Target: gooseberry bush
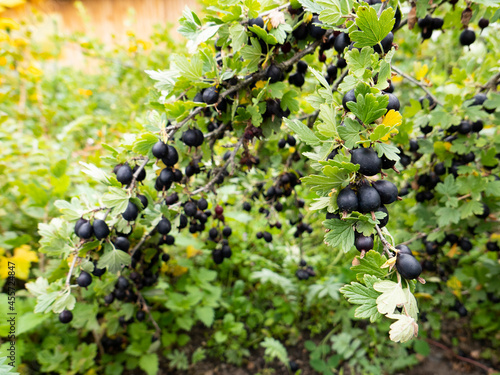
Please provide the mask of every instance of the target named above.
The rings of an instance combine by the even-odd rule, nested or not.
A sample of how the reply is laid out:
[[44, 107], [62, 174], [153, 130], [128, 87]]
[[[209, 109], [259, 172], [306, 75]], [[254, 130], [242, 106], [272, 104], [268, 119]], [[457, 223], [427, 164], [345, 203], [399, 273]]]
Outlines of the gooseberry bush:
[[[298, 370], [279, 339], [297, 343], [300, 328], [317, 334], [326, 329], [324, 315], [333, 329], [331, 358], [315, 355], [316, 346], [310, 341], [311, 365], [318, 373], [331, 374], [343, 363], [371, 372], [395, 370], [415, 362], [404, 360], [387, 365], [381, 356], [370, 364], [361, 348], [362, 331], [349, 319], [370, 321], [373, 346], [390, 345], [379, 338], [387, 334], [403, 351], [418, 334], [422, 321], [427, 331], [439, 334], [440, 310], [467, 317], [467, 305], [478, 312], [472, 319], [477, 338], [488, 338], [496, 348], [500, 337], [487, 334], [500, 328], [492, 311], [499, 311], [498, 217], [500, 194], [498, 116], [500, 72], [499, 4], [486, 0], [465, 2], [329, 1], [298, 0], [290, 3], [235, 1], [206, 2], [204, 18], [189, 9], [184, 10], [179, 31], [188, 41], [184, 49], [144, 72], [152, 79], [147, 99], [148, 111], [137, 118], [142, 127], [104, 145], [100, 161], [80, 163], [82, 172], [94, 181], [74, 195], [54, 202], [63, 215], [39, 224], [40, 252], [51, 258], [50, 267], [25, 287], [37, 299], [33, 314], [58, 314], [58, 321], [93, 337], [79, 349], [100, 358], [108, 373], [121, 373], [123, 366], [157, 374], [162, 348], [171, 368], [187, 369], [188, 356], [178, 349], [190, 341], [189, 334], [201, 323], [215, 332], [208, 339], [209, 354], [239, 365], [249, 352], [248, 340], [260, 342], [267, 360], [277, 358], [293, 372]], [[55, 344], [37, 358], [45, 371], [84, 371]], [[202, 361], [206, 354], [201, 346], [192, 354], [191, 363]], [[265, 335], [254, 331], [267, 326]]]

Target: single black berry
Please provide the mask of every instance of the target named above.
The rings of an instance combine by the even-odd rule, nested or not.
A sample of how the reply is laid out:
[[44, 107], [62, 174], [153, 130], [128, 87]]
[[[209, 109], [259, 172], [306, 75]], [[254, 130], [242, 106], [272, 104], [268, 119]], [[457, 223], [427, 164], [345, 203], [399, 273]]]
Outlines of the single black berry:
[[178, 162], [179, 158], [177, 150], [173, 146], [169, 145], [168, 145], [168, 151], [166, 156], [162, 158], [162, 162], [167, 166], [173, 166]]
[[272, 242], [273, 236], [272, 238], [272, 234], [266, 231], [266, 232], [263, 233], [263, 237], [265, 241], [269, 243]]
[[248, 202], [244, 202], [243, 205], [243, 209], [248, 212], [251, 211], [251, 204]]
[[157, 229], [160, 234], [165, 235], [166, 235], [170, 232], [171, 228], [171, 222], [166, 218], [162, 218], [159, 222], [157, 226]]
[[280, 68], [279, 68], [275, 65], [270, 65], [267, 70], [266, 72], [266, 76], [269, 80], [270, 78], [270, 83], [275, 83], [282, 80], [283, 78], [283, 74]]
[[[384, 53], [388, 53], [390, 50], [391, 49], [394, 37], [393, 33], [391, 32], [388, 33], [388, 34], [380, 43], [382, 46]], [[380, 48], [379, 44], [375, 44], [374, 48], [375, 52], [380, 53], [382, 52]]]
[[397, 256], [396, 262], [396, 266], [397, 270], [402, 277], [409, 280], [418, 278], [422, 272], [422, 268], [420, 264], [416, 258], [409, 254], [403, 253], [400, 252]]
[[215, 264], [220, 264], [223, 262], [224, 258], [223, 253], [222, 255], [222, 250], [218, 249], [214, 249], [212, 253], [212, 258]]
[[59, 321], [64, 324], [66, 324], [72, 321], [73, 317], [73, 316], [72, 312], [68, 310], [63, 310], [59, 315]]
[[136, 314], [136, 319], [139, 321], [143, 321], [145, 319], [146, 315], [146, 314], [143, 310], [139, 310]]
[[381, 228], [387, 225], [389, 218], [389, 213], [387, 209], [384, 205], [381, 205], [375, 212], [375, 213], [380, 212], [382, 212], [386, 214], [387, 215], [383, 218], [381, 219], [377, 219], [379, 220], [379, 227]]
[[84, 239], [90, 239], [94, 233], [93, 228], [93, 227], [88, 220], [79, 226], [77, 235], [81, 238]]
[[320, 26], [317, 24], [323, 24], [321, 23], [323, 22], [319, 21], [318, 16], [313, 16], [310, 23], [309, 24], [309, 33], [313, 38], [318, 39], [322, 38], [325, 33], [326, 33], [326, 29], [324, 29]]
[[224, 228], [222, 232], [223, 236], [227, 238], [227, 237], [231, 236], [232, 232], [232, 231], [231, 227], [228, 226], [224, 227]]
[[340, 191], [336, 201], [340, 211], [344, 211], [350, 213], [350, 212], [358, 210], [358, 199], [355, 192], [348, 186]]
[[349, 102], [356, 102], [356, 98], [355, 94], [354, 89], [353, 89], [349, 91], [343, 96], [342, 103], [343, 106], [346, 111], [350, 111], [346, 104]]
[[382, 160], [378, 156], [376, 151], [373, 148], [370, 147], [366, 148], [360, 148], [351, 150], [351, 162], [354, 164], [359, 164], [360, 166], [358, 172], [366, 176], [373, 176], [381, 172], [382, 164]]
[[258, 26], [262, 28], [264, 28], [264, 23], [263, 18], [259, 16], [259, 17], [251, 19], [248, 20], [248, 26]]
[[219, 93], [217, 88], [213, 86], [208, 88], [203, 92], [203, 102], [209, 105], [214, 104], [218, 101], [219, 97]]
[[374, 244], [374, 240], [372, 236], [365, 236], [361, 234], [360, 233], [355, 240], [355, 245], [357, 250], [360, 251], [368, 251], [372, 249], [373, 249]]
[[132, 181], [133, 177], [133, 172], [131, 168], [128, 164], [123, 164], [118, 170], [116, 174], [116, 177], [118, 181], [124, 185], [127, 185]]
[[357, 194], [358, 202], [358, 210], [362, 213], [367, 213], [375, 210], [379, 207], [381, 203], [381, 199], [378, 191], [374, 188], [367, 184], [363, 184], [363, 185], [359, 187]]
[[122, 217], [127, 221], [133, 221], [137, 218], [138, 214], [138, 209], [136, 205], [130, 201], [129, 200], [126, 210], [122, 213]]
[[82, 271], [76, 280], [78, 285], [81, 287], [88, 287], [92, 282], [92, 276], [88, 273], [86, 271]]
[[196, 214], [197, 210], [197, 207], [195, 203], [191, 201], [187, 202], [186, 202], [184, 206], [184, 211], [187, 217], [192, 217]]
[[394, 94], [389, 93], [385, 94], [389, 97], [389, 101], [387, 107], [387, 111], [391, 110], [398, 111], [399, 111], [400, 107], [400, 103], [398, 99]]
[[394, 202], [397, 198], [398, 194], [398, 190], [395, 184], [389, 181], [384, 180], [373, 181], [372, 185], [377, 191], [379, 193], [382, 204], [389, 204]]
[[461, 45], [464, 46], [469, 46], [475, 41], [476, 37], [475, 33], [473, 30], [469, 29], [464, 29], [460, 35], [459, 40]]
[[129, 250], [130, 246], [130, 242], [127, 237], [122, 236], [118, 236], [113, 243], [114, 243], [115, 248], [126, 252]]

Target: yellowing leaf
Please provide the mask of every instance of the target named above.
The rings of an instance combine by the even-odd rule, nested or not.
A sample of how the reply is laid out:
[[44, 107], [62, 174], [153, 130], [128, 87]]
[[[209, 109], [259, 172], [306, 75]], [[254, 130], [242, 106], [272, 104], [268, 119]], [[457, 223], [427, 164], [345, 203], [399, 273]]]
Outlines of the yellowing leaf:
[[452, 289], [456, 291], [458, 291], [462, 289], [462, 284], [460, 280], [454, 276], [447, 281], [447, 286]]
[[428, 73], [429, 69], [427, 64], [421, 65], [421, 63], [417, 62], [414, 65], [415, 69], [415, 73], [416, 79], [420, 81]]
[[451, 258], [458, 254], [458, 248], [457, 244], [454, 244], [450, 249], [446, 255]]
[[[32, 251], [30, 246], [26, 245], [22, 245], [21, 247], [15, 249], [13, 257], [7, 258], [9, 257], [0, 256], [0, 277], [4, 279], [9, 276], [9, 271], [14, 271], [16, 279], [27, 280], [28, 278], [31, 265], [31, 262], [38, 262], [38, 257], [35, 251]], [[13, 270], [8, 268], [13, 266]]]
[[187, 258], [191, 258], [199, 254], [201, 254], [201, 251], [197, 250], [194, 246], [190, 245], [186, 247], [186, 250]]
[[264, 88], [267, 83], [266, 81], [260, 80], [255, 83], [255, 87], [256, 89], [260, 89]]
[[188, 270], [188, 268], [183, 266], [175, 265], [172, 270], [171, 272], [173, 276], [177, 277], [182, 275], [186, 273]]
[[449, 151], [452, 145], [451, 142], [444, 142], [444, 146], [447, 151]]
[[390, 110], [383, 118], [382, 124], [386, 126], [393, 127], [401, 125], [402, 121], [402, 116], [399, 112], [392, 110]]

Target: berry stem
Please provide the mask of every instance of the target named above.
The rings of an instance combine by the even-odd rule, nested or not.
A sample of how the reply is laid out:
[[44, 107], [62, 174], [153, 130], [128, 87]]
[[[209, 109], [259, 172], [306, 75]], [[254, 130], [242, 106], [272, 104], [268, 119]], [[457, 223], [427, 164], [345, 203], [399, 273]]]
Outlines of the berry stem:
[[132, 190], [135, 185], [137, 179], [139, 175], [145, 167], [148, 162], [149, 162], [149, 158], [147, 157], [146, 157], [141, 164], [134, 174], [131, 182], [129, 186], [131, 187], [128, 189]]
[[136, 291], [139, 300], [147, 314], [148, 314], [149, 318], [155, 329], [155, 337], [159, 338], [161, 334], [161, 330], [157, 323], [153, 317], [150, 311], [148, 304], [147, 304], [145, 299], [138, 289], [136, 287]]
[[425, 84], [422, 83], [418, 81], [412, 77], [403, 72], [398, 68], [397, 68], [393, 65], [392, 64], [391, 69], [395, 72], [415, 85], [419, 87], [436, 103], [441, 106], [443, 106], [443, 105], [428, 89]]
[[494, 91], [498, 91], [496, 89], [498, 85], [500, 82], [500, 72], [495, 75], [483, 86], [481, 86], [481, 88], [479, 92], [482, 92], [487, 93], [490, 89]]
[[68, 289], [70, 288], [70, 280], [75, 266], [77, 261], [79, 258], [75, 253], [74, 255], [73, 260], [70, 266], [66, 280], [65, 284]]

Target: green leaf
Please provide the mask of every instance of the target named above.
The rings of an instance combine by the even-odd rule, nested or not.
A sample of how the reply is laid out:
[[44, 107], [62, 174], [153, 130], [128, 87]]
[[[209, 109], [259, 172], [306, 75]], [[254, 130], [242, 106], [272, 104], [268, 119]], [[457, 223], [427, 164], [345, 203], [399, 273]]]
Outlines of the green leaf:
[[389, 100], [387, 95], [382, 95], [377, 97], [371, 93], [366, 95], [358, 94], [357, 97], [356, 102], [348, 102], [347, 105], [350, 110], [365, 124], [371, 124], [371, 123], [385, 114], [387, 110], [388, 100]]
[[258, 70], [258, 65], [262, 54], [261, 47], [259, 43], [256, 38], [251, 38], [251, 45], [247, 45], [242, 48], [240, 52], [242, 57], [247, 64], [247, 68], [249, 73], [251, 73]]
[[322, 104], [320, 106], [319, 118], [322, 122], [317, 125], [319, 133], [326, 137], [334, 137], [338, 136], [338, 133], [336, 119], [336, 110], [332, 105]]
[[349, 67], [349, 71], [353, 74], [358, 77], [362, 77], [367, 69], [371, 67], [371, 59], [372, 49], [368, 47], [364, 47], [360, 52], [358, 49], [352, 49], [351, 51], [347, 52], [345, 58], [347, 62]]
[[157, 141], [158, 143], [158, 136], [154, 134], [147, 132], [145, 132], [140, 135], [135, 141], [133, 145], [133, 151], [139, 154], [146, 156], [150, 153], [152, 148]]
[[111, 185], [111, 182], [109, 177], [105, 172], [94, 165], [89, 163], [79, 162], [79, 164], [83, 166], [82, 172], [86, 174], [98, 182], [105, 185]]
[[387, 260], [387, 258], [376, 251], [370, 249], [365, 255], [362, 259], [359, 259], [359, 264], [350, 268], [356, 273], [362, 275], [372, 275], [378, 277], [385, 277], [388, 270], [380, 268]]
[[159, 362], [158, 355], [154, 353], [148, 353], [150, 354], [145, 354], [140, 358], [139, 363], [139, 367], [143, 370], [149, 375], [155, 375], [158, 373], [159, 369]]
[[287, 23], [282, 23], [276, 28], [271, 29], [268, 33], [274, 36], [279, 44], [283, 44], [287, 38], [287, 34], [292, 32], [293, 30], [291, 26]]
[[387, 280], [376, 282], [373, 286], [375, 290], [382, 293], [377, 299], [377, 308], [380, 313], [384, 315], [393, 313], [398, 305], [402, 305], [408, 302], [405, 294], [401, 286], [399, 283]]
[[446, 226], [452, 223], [457, 224], [460, 220], [460, 216], [457, 211], [457, 210], [452, 208], [446, 207], [440, 207], [436, 212], [438, 226], [442, 227]]
[[347, 16], [350, 12], [353, 7], [353, 0], [321, 0], [317, 1], [319, 5], [325, 8], [319, 12], [319, 20], [326, 24], [336, 26], [341, 24], [345, 21], [342, 16]]
[[478, 214], [476, 215], [482, 214], [484, 209], [483, 205], [480, 201], [474, 200], [464, 202], [459, 208], [460, 212], [460, 217], [461, 219], [465, 219], [469, 217]]
[[189, 61], [187, 57], [180, 55], [174, 55], [173, 58], [172, 65], [171, 65], [174, 69], [178, 70], [181, 75], [189, 81], [198, 83], [202, 79], [203, 75], [203, 63], [199, 56], [200, 55], [193, 55]]
[[289, 118], [284, 118], [285, 125], [291, 130], [296, 133], [299, 139], [307, 144], [312, 146], [316, 146], [320, 144], [321, 140], [315, 135], [313, 131], [300, 121], [296, 119], [292, 120], [288, 119]]
[[280, 105], [283, 110], [287, 109], [287, 108], [293, 113], [298, 112], [300, 108], [299, 103], [300, 102], [296, 99], [298, 95], [297, 91], [289, 88], [286, 88], [288, 89], [282, 91], [284, 91], [284, 93], [282, 97]]
[[328, 92], [330, 96], [331, 94], [331, 88], [329, 84], [324, 77], [323, 74], [322, 74], [313, 68], [312, 67], [308, 67], [310, 68], [308, 69], [325, 88]]
[[344, 126], [340, 126], [337, 128], [339, 135], [345, 142], [345, 146], [350, 149], [355, 148], [357, 144], [360, 140], [360, 132], [365, 129], [356, 121], [348, 117], [344, 117]]
[[70, 293], [65, 293], [63, 294], [58, 296], [54, 302], [54, 304], [52, 308], [52, 311], [57, 314], [61, 313], [64, 310], [73, 310], [76, 302], [76, 298]]
[[19, 317], [19, 323], [16, 332], [17, 335], [20, 335], [26, 332], [28, 332], [39, 326], [41, 324], [46, 320], [52, 316], [49, 314], [42, 315], [31, 312], [27, 312]]
[[129, 201], [129, 197], [127, 192], [120, 188], [114, 187], [110, 187], [108, 193], [104, 194], [102, 198], [102, 202], [104, 206], [114, 209], [114, 211], [117, 214], [123, 213], [126, 209], [128, 205]]
[[373, 46], [383, 40], [393, 28], [395, 21], [394, 17], [395, 13], [394, 9], [389, 7], [382, 12], [380, 19], [378, 18], [376, 10], [372, 7], [368, 6], [359, 6], [356, 12], [357, 16], [356, 23], [359, 29], [350, 33], [350, 39], [355, 42], [354, 46], [357, 47]]
[[378, 311], [376, 301], [380, 294], [372, 288], [374, 284], [380, 280], [372, 275], [364, 275], [364, 281], [365, 285], [357, 282], [352, 282], [340, 289], [340, 291], [348, 301], [349, 303], [361, 305], [355, 311], [355, 317], [361, 319], [370, 319], [370, 322], [374, 322], [382, 316]]
[[51, 307], [54, 302], [59, 295], [59, 292], [50, 292], [52, 293], [43, 294], [38, 296], [37, 298], [37, 302], [36, 306], [34, 310], [34, 313], [45, 313], [51, 310]]
[[114, 249], [111, 244], [105, 244], [105, 250], [109, 250], [99, 259], [98, 266], [100, 268], [107, 267], [109, 272], [116, 273], [121, 270], [122, 266], [130, 265], [131, 261], [131, 255], [121, 250]]
[[234, 23], [229, 29], [229, 32], [232, 40], [232, 44], [231, 45], [234, 51], [237, 52], [247, 43], [248, 38], [245, 27], [238, 23]]
[[324, 239], [327, 244], [335, 248], [340, 248], [345, 254], [349, 251], [354, 244], [355, 237], [353, 228], [352, 223], [343, 221], [338, 219], [331, 219], [323, 222], [323, 224], [326, 228], [331, 230], [327, 233], [326, 232]]
[[267, 43], [269, 45], [276, 45], [278, 42], [275, 36], [268, 34], [267, 31], [260, 27], [260, 26], [255, 25], [253, 26], [248, 27], [248, 31], [249, 30], [255, 33], [258, 37], [260, 39]]
[[389, 160], [393, 160], [397, 161], [400, 159], [398, 155], [400, 151], [399, 150], [396, 146], [388, 144], [382, 143], [375, 143], [374, 145], [374, 149], [376, 150], [379, 157], [383, 155], [385, 155]]
[[319, 14], [324, 8], [320, 3], [319, 1], [305, 0], [298, 0], [298, 1], [306, 11]]
[[195, 313], [199, 320], [203, 322], [205, 326], [210, 327], [213, 323], [215, 315], [214, 310], [213, 308], [205, 306], [206, 307], [198, 307], [195, 309]]
[[82, 216], [84, 212], [81, 208], [80, 200], [75, 197], [71, 199], [71, 203], [63, 200], [58, 200], [53, 203], [63, 214], [63, 219], [70, 221], [78, 220]]
[[286, 365], [289, 363], [287, 350], [286, 349], [281, 342], [271, 337], [266, 337], [263, 342], [259, 345], [265, 349], [264, 353], [268, 361], [272, 360], [276, 358]]

